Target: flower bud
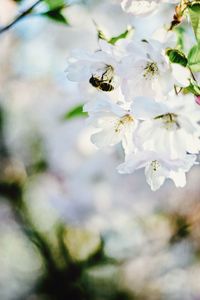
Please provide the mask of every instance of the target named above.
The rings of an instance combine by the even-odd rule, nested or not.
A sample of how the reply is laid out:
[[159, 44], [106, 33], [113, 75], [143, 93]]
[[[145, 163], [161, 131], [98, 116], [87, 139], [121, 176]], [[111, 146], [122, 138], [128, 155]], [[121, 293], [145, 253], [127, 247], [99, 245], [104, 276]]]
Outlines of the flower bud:
[[200, 95], [195, 97], [197, 98], [195, 100], [198, 105], [200, 105]]

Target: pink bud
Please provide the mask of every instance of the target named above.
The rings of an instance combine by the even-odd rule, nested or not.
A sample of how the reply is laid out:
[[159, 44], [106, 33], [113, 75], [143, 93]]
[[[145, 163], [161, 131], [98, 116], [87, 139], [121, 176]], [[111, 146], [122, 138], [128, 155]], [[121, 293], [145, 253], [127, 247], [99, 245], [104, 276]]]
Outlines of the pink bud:
[[196, 96], [195, 100], [198, 105], [200, 105], [200, 95], [198, 96]]

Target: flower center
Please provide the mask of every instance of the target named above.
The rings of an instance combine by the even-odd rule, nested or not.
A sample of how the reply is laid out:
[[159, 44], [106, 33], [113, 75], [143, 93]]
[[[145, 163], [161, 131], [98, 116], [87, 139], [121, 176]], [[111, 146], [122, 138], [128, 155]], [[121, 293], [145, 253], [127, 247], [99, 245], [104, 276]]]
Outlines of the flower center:
[[155, 160], [151, 162], [150, 166], [152, 170], [152, 171], [156, 172], [159, 168], [160, 167], [160, 163], [156, 160]]
[[93, 73], [91, 77], [89, 80], [90, 84], [94, 87], [106, 92], [111, 91], [114, 89], [113, 83], [114, 75], [114, 68], [110, 65], [106, 65], [103, 67], [101, 67], [96, 70], [94, 74]]
[[151, 79], [157, 75], [159, 74], [159, 70], [157, 64], [158, 63], [152, 62], [148, 62], [145, 68], [144, 69], [143, 77], [146, 79]]
[[117, 123], [115, 127], [115, 132], [118, 133], [121, 131], [126, 124], [131, 123], [134, 121], [133, 117], [131, 115], [127, 114], [128, 115], [123, 116]]
[[172, 113], [166, 113], [168, 114], [161, 115], [156, 117], [155, 119], [162, 119], [163, 123], [165, 129], [170, 130], [176, 130], [180, 128], [180, 126], [177, 119], [178, 119], [178, 116], [176, 114]]

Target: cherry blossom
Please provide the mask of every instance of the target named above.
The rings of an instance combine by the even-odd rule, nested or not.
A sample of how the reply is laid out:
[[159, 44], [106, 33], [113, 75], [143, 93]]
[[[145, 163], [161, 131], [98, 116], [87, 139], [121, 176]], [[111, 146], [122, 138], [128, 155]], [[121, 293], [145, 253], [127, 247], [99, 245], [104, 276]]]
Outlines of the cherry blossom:
[[127, 12], [137, 16], [140, 15], [144, 15], [142, 16], [148, 15], [156, 11], [159, 7], [161, 3], [170, 3], [175, 4], [179, 2], [178, 0], [122, 0], [121, 5], [123, 10]]
[[130, 154], [126, 159], [125, 163], [121, 164], [118, 168], [119, 173], [124, 174], [129, 174], [140, 168], [145, 168], [145, 174], [147, 182], [150, 186], [153, 191], [157, 190], [164, 183], [165, 179], [170, 178], [175, 183], [176, 187], [181, 187], [185, 186], [186, 182], [186, 178], [185, 173], [188, 172], [195, 162], [197, 156], [193, 155], [187, 155], [181, 159], [170, 159], [169, 157], [161, 156], [158, 153], [149, 151], [139, 152]]

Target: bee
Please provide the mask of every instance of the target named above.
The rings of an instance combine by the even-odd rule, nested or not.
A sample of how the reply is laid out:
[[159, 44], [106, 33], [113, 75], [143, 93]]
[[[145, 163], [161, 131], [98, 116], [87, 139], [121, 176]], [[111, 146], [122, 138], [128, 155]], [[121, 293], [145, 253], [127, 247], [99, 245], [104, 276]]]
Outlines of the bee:
[[101, 90], [107, 92], [109, 92], [115, 89], [114, 88], [110, 83], [105, 82], [101, 82], [100, 87]]
[[97, 76], [93, 75], [92, 76], [89, 80], [90, 84], [94, 87], [103, 91], [108, 92], [113, 90], [114, 88], [115, 87], [111, 84], [113, 79], [113, 67], [108, 65], [106, 65], [106, 68], [104, 73], [100, 76], [96, 75]]
[[110, 82], [107, 82], [102, 79], [100, 79], [96, 77], [94, 77], [93, 74], [89, 81], [92, 86], [106, 92], [112, 91], [114, 88], [111, 84]]

